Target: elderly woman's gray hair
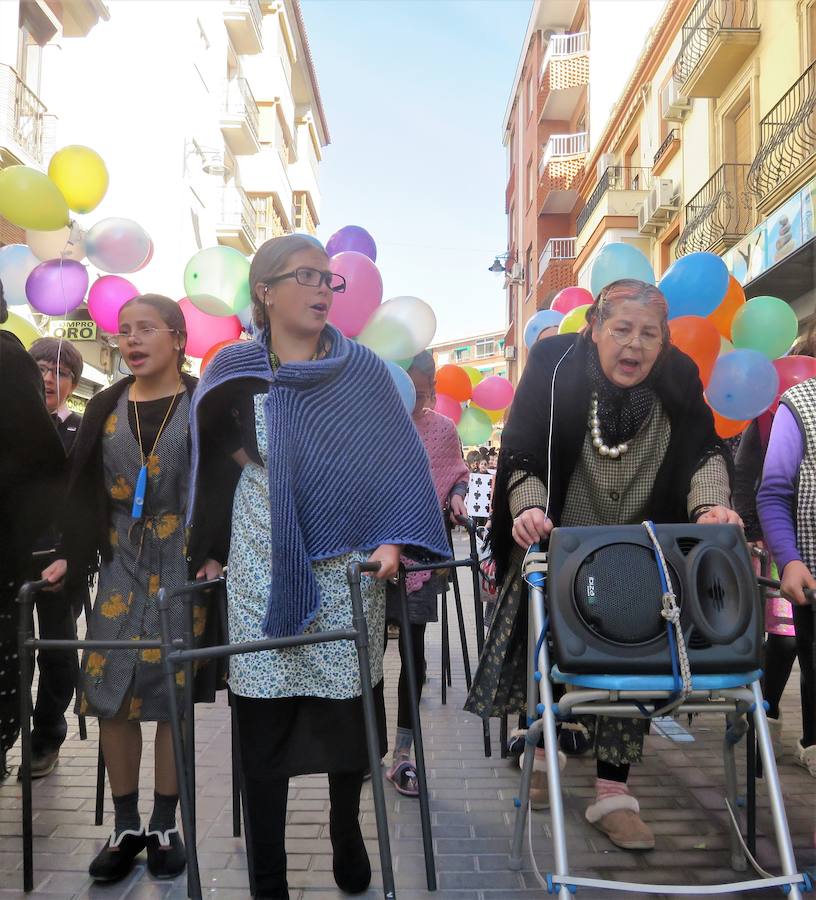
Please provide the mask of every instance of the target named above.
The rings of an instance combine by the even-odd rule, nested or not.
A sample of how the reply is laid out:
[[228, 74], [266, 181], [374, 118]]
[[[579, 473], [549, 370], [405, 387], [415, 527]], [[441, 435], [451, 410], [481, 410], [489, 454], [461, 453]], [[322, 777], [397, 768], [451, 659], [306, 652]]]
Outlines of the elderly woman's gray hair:
[[256, 288], [285, 271], [290, 257], [300, 251], [318, 249], [325, 254], [325, 248], [316, 238], [301, 234], [292, 234], [273, 238], [265, 242], [257, 251], [251, 263], [249, 274], [249, 282], [253, 311], [253, 320], [257, 326], [262, 327], [266, 321], [266, 311], [264, 303], [258, 295]]
[[601, 325], [614, 315], [616, 306], [620, 303], [629, 301], [653, 308], [660, 317], [664, 340], [669, 337], [668, 320], [668, 305], [665, 297], [657, 286], [635, 279], [619, 279], [603, 287], [591, 307], [586, 311], [586, 319], [590, 326]]

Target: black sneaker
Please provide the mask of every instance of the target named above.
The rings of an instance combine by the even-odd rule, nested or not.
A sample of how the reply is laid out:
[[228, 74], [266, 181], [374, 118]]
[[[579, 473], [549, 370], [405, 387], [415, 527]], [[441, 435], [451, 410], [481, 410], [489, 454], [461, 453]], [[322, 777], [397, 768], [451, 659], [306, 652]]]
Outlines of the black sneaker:
[[113, 882], [124, 878], [132, 869], [135, 859], [146, 846], [146, 836], [144, 830], [137, 832], [128, 830], [117, 836], [111, 835], [105, 845], [91, 863], [89, 867], [89, 874], [94, 880], [104, 882]]
[[177, 827], [164, 832], [148, 831], [146, 837], [148, 864], [148, 870], [154, 878], [162, 880], [174, 878], [183, 872], [186, 866], [186, 855], [185, 848]]
[[[55, 749], [57, 750], [32, 753], [31, 760], [31, 779], [37, 779], [44, 778], [53, 772], [59, 760], [59, 749]], [[17, 780], [22, 781], [22, 766], [18, 771]]]

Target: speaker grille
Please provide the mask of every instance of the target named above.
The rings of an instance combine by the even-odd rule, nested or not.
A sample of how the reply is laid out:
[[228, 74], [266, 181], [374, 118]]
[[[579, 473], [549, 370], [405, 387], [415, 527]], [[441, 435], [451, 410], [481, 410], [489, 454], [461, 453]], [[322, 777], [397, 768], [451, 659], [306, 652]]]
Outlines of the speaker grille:
[[[654, 553], [641, 545], [620, 543], [601, 548], [587, 557], [578, 570], [574, 585], [574, 602], [576, 610], [586, 626], [598, 635], [612, 642], [632, 645], [646, 643], [665, 635], [665, 622], [660, 614], [662, 591]], [[679, 598], [679, 580], [675, 572], [670, 568], [674, 588]]]

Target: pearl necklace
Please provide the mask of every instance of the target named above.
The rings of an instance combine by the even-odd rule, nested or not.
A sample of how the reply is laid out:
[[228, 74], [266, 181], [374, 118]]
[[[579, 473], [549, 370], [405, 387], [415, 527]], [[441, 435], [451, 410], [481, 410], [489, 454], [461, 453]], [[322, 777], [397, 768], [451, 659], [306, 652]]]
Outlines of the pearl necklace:
[[614, 447], [610, 447], [604, 443], [602, 437], [600, 420], [598, 415], [599, 401], [597, 393], [592, 393], [589, 422], [588, 422], [593, 445], [601, 456], [616, 459], [628, 451], [628, 443], [621, 443]]

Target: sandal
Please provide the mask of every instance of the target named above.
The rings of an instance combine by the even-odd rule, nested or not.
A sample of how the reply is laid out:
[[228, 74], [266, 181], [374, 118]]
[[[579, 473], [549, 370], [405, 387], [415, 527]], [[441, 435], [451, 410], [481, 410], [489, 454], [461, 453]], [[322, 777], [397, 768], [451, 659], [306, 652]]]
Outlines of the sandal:
[[396, 790], [402, 795], [412, 797], [418, 797], [419, 793], [418, 780], [417, 772], [414, 764], [409, 760], [404, 760], [395, 761], [386, 772], [386, 778], [394, 784]]

